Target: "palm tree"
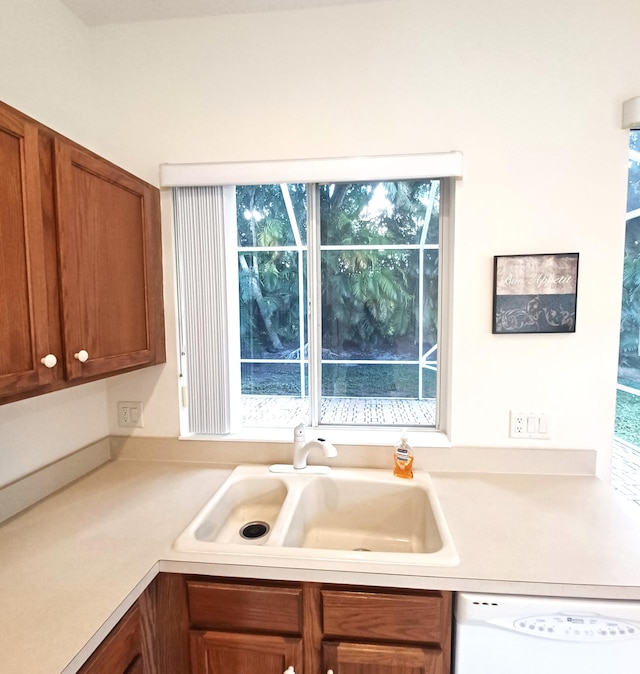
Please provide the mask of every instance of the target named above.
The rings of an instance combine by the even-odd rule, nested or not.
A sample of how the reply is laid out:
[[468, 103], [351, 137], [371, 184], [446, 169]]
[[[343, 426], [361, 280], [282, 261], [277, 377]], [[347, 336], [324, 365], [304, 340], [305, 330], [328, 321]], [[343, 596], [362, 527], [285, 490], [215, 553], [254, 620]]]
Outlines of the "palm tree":
[[[375, 359], [382, 349], [416, 359], [420, 350], [418, 318], [425, 315], [423, 342], [436, 343], [438, 250], [418, 251], [421, 239], [438, 244], [438, 192], [423, 181], [404, 181], [396, 183], [360, 183], [325, 185], [320, 188], [321, 240], [323, 246], [336, 248], [323, 250], [321, 270], [323, 333], [323, 350], [343, 354], [366, 354]], [[263, 358], [268, 352], [287, 353], [300, 349], [299, 300], [299, 246], [306, 248], [306, 212], [303, 186], [288, 186], [292, 203], [285, 205], [279, 185], [238, 187], [236, 195], [238, 228], [242, 357]], [[419, 306], [420, 255], [423, 255], [423, 307]], [[431, 215], [425, 231], [425, 211]], [[415, 244], [415, 250], [403, 247], [408, 243]]]
[[[236, 205], [238, 228], [238, 240], [240, 251], [238, 255], [241, 310], [241, 333], [242, 349], [245, 355], [262, 355], [265, 347], [269, 350], [279, 352], [285, 348], [282, 339], [286, 338], [288, 342], [295, 342], [298, 333], [297, 318], [291, 319], [291, 311], [295, 314], [298, 301], [297, 267], [290, 253], [269, 249], [291, 244], [293, 240], [289, 219], [278, 184], [237, 188]], [[256, 248], [264, 248], [266, 252], [256, 252]], [[251, 248], [246, 253], [242, 248]]]
[[[390, 183], [345, 184], [323, 187], [321, 198], [322, 239], [325, 245], [379, 246], [379, 249], [355, 248], [339, 251], [326, 251], [323, 255], [322, 285], [324, 342], [337, 351], [347, 342], [359, 351], [374, 350], [382, 344], [395, 343], [399, 338], [417, 335], [418, 305], [418, 252], [388, 248], [395, 244], [418, 243], [424, 222], [424, 206], [420, 200], [426, 192], [425, 181], [403, 181]], [[427, 284], [432, 297], [427, 301], [431, 330], [435, 335], [437, 297], [437, 256], [426, 256], [425, 278], [436, 279], [435, 286]], [[430, 233], [431, 240], [438, 240], [437, 226]], [[380, 208], [373, 206], [378, 200]]]

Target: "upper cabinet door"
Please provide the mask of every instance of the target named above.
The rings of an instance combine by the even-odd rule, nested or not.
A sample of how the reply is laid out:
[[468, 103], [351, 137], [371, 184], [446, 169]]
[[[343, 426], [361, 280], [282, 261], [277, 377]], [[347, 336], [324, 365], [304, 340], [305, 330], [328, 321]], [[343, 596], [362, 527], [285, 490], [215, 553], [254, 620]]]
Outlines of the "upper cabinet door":
[[71, 380], [99, 376], [164, 361], [164, 325], [163, 320], [159, 194], [151, 186], [77, 146], [55, 139], [56, 202], [58, 227], [61, 297], [67, 378]]
[[42, 361], [49, 353], [47, 304], [40, 188], [38, 142], [38, 127], [0, 108], [0, 257], [0, 395], [15, 394], [35, 388], [53, 381], [58, 366], [54, 363], [61, 354], [51, 354], [44, 365]]

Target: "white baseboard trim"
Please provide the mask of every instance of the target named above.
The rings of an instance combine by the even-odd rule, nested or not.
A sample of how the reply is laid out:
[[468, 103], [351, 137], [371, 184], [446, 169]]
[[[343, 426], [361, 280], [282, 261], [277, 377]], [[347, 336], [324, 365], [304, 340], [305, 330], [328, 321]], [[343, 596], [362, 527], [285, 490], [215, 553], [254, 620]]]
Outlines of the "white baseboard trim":
[[111, 459], [111, 445], [109, 436], [98, 441], [7, 485], [0, 490], [0, 522], [4, 521], [102, 465]]

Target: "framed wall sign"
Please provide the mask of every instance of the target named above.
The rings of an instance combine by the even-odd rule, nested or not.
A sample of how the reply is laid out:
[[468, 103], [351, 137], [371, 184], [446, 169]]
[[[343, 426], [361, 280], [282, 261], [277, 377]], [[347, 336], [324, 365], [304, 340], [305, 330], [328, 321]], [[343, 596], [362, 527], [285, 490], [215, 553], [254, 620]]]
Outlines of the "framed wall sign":
[[564, 254], [541, 254], [494, 256], [493, 333], [546, 333], [575, 332], [577, 291], [578, 253], [566, 253]]

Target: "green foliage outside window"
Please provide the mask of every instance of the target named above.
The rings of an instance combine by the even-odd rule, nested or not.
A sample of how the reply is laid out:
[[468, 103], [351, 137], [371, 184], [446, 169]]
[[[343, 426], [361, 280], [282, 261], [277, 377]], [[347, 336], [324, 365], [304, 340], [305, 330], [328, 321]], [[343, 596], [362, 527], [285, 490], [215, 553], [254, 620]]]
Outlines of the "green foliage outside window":
[[[640, 216], [627, 220], [624, 255], [623, 280], [619, 360], [620, 376], [630, 380], [630, 385], [640, 389]], [[633, 159], [633, 152], [640, 152], [640, 131], [633, 131], [631, 135], [630, 145], [631, 157], [629, 162], [627, 204], [627, 212], [630, 213], [640, 209], [640, 161]]]
[[[333, 184], [320, 186], [322, 339], [323, 359], [414, 361], [437, 343], [439, 204], [438, 181], [402, 181], [398, 182]], [[306, 185], [281, 185], [242, 186], [236, 188], [240, 305], [241, 355], [243, 359], [300, 360], [301, 345], [308, 342], [304, 308], [306, 287], [307, 235]], [[419, 393], [417, 366], [360, 365], [350, 371], [351, 391], [359, 390], [361, 395], [420, 397], [426, 391], [435, 398], [435, 374], [432, 370]], [[266, 363], [257, 367], [243, 366], [243, 393], [299, 391], [301, 385], [294, 369]], [[341, 366], [323, 367], [323, 394], [338, 395], [331, 383], [345, 380], [347, 374], [336, 375]], [[430, 247], [419, 251], [420, 241]], [[423, 301], [420, 307], [420, 283]]]

